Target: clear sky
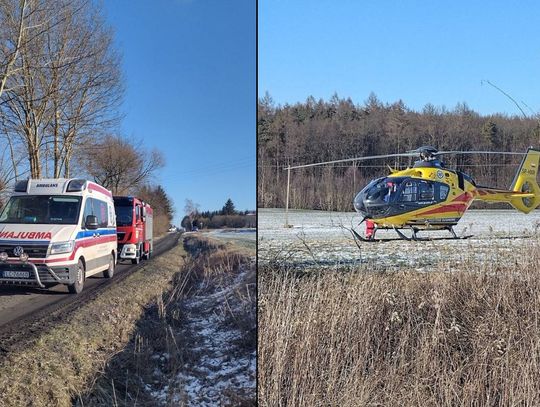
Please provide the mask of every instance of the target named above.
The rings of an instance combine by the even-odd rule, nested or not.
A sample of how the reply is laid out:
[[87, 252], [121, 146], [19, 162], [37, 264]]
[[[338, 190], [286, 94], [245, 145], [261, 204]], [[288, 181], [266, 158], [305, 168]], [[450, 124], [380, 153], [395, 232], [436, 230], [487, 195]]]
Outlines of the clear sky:
[[131, 138], [142, 139], [147, 149], [158, 148], [165, 154], [166, 166], [156, 177], [174, 201], [177, 212], [175, 220], [178, 224], [183, 214], [186, 197], [200, 204], [202, 210], [221, 209], [228, 198], [232, 199], [237, 209], [256, 209], [256, 13], [254, 0], [223, 1], [219, 0], [108, 0], [103, 2], [107, 22], [115, 30], [116, 46], [123, 56], [123, 68], [126, 90], [123, 112], [125, 116], [122, 126], [122, 133]]
[[540, 1], [355, 1], [259, 0], [259, 97], [267, 90], [277, 103], [292, 103], [305, 100], [308, 95], [328, 100], [335, 92], [341, 97], [351, 97], [355, 103], [363, 103], [373, 91], [382, 102], [389, 103], [402, 99], [409, 108], [419, 110], [428, 103], [453, 109], [458, 102], [465, 102], [473, 109], [483, 114], [497, 113], [520, 114], [516, 106], [502, 94], [481, 80], [488, 80], [527, 105], [537, 114], [540, 110]]

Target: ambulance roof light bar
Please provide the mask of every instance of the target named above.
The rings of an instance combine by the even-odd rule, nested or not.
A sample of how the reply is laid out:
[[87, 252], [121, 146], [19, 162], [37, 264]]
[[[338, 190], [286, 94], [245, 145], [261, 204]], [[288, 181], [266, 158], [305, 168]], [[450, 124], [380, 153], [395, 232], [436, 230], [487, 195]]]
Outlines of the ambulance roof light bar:
[[27, 192], [28, 184], [28, 179], [24, 180], [18, 181], [15, 183], [14, 191], [17, 192]]
[[83, 179], [74, 179], [69, 182], [67, 187], [66, 192], [78, 192], [83, 191], [86, 187], [86, 183], [87, 181]]

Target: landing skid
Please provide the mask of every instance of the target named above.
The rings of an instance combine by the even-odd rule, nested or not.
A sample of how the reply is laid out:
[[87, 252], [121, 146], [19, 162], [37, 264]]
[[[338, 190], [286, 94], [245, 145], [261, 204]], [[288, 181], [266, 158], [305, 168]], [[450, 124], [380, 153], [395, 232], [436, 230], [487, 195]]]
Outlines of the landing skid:
[[432, 238], [426, 237], [420, 237], [416, 234], [420, 231], [418, 229], [411, 227], [412, 235], [411, 237], [406, 236], [400, 229], [394, 228], [396, 232], [400, 237], [402, 239], [409, 241], [422, 241], [445, 240], [462, 240], [467, 239], [473, 237], [473, 235], [457, 236], [452, 226], [447, 226], [449, 227], [444, 228], [449, 231], [453, 235], [450, 237], [436, 237]]
[[416, 234], [420, 231], [414, 227], [406, 228], [412, 231], [412, 235], [409, 237], [404, 234], [400, 229], [396, 228], [391, 228], [398, 234], [399, 238], [391, 238], [377, 239], [375, 236], [378, 229], [375, 228], [371, 236], [368, 238], [362, 236], [352, 228], [350, 230], [353, 235], [356, 244], [359, 246], [358, 242], [387, 242], [404, 240], [407, 241], [424, 241], [447, 240], [464, 240], [473, 237], [473, 235], [457, 236], [451, 225], [445, 228], [453, 235], [450, 237], [436, 237], [432, 238], [424, 237], [420, 237]]

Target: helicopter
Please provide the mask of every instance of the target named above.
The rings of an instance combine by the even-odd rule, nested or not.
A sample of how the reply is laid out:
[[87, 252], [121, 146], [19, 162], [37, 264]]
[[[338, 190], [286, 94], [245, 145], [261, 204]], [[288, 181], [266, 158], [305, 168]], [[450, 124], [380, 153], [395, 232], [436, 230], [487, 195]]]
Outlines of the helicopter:
[[[357, 158], [358, 161], [393, 157], [419, 157], [412, 167], [401, 170], [390, 169], [391, 174], [373, 180], [356, 195], [353, 202], [354, 208], [363, 218], [359, 225], [366, 221], [366, 236], [362, 235], [351, 228], [355, 240], [371, 242], [385, 240], [376, 238], [376, 231], [383, 229], [395, 230], [401, 240], [433, 240], [418, 236], [418, 232], [448, 230], [452, 235], [442, 239], [466, 239], [473, 235], [458, 237], [453, 229], [474, 200], [489, 202], [506, 202], [519, 211], [529, 213], [540, 205], [540, 187], [536, 181], [540, 156], [540, 150], [530, 147], [525, 154], [509, 190], [477, 185], [470, 176], [460, 171], [446, 167], [439, 157], [446, 154], [523, 154], [521, 153], [482, 151], [438, 151], [435, 147], [425, 146], [405, 153]], [[406, 230], [411, 231], [410, 237], [403, 233]]]

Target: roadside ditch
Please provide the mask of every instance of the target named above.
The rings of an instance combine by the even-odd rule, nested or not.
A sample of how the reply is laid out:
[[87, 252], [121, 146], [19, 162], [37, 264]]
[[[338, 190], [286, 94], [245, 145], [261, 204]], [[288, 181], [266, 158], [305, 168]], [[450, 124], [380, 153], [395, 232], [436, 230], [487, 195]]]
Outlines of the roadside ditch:
[[108, 361], [105, 371], [97, 377], [91, 389], [77, 398], [76, 406], [160, 406], [211, 406], [218, 405], [255, 406], [256, 343], [256, 296], [254, 259], [244, 248], [195, 235], [187, 235], [183, 242], [184, 248], [188, 254], [181, 273], [175, 275], [171, 289], [156, 298], [147, 308], [144, 314], [137, 322], [135, 331], [124, 350]]

